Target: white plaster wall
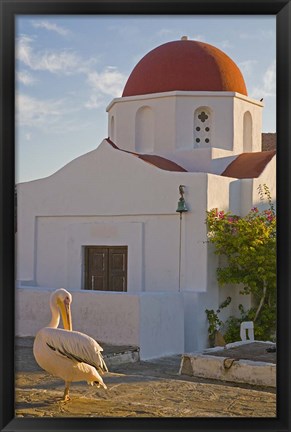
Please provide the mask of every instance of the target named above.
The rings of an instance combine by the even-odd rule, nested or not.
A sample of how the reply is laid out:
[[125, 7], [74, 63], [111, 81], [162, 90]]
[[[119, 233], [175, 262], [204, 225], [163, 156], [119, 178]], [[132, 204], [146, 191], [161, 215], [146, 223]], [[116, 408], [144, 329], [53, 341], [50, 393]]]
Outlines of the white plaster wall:
[[114, 115], [116, 126], [115, 131], [115, 141], [117, 145], [126, 150], [137, 151], [135, 144], [135, 125], [137, 112], [144, 107], [151, 108], [154, 119], [155, 142], [152, 152], [162, 155], [174, 153], [180, 151], [191, 150], [195, 148], [193, 135], [194, 119], [194, 112], [200, 107], [208, 107], [211, 112], [211, 147], [229, 151], [229, 156], [243, 152], [244, 113], [249, 111], [252, 118], [253, 130], [253, 151], [261, 151], [262, 103], [234, 92], [204, 92], [200, 91], [194, 92], [175, 91], [171, 92], [121, 98], [114, 99], [107, 108], [109, 121], [109, 126]]
[[271, 195], [272, 201], [276, 208], [276, 157], [275, 155], [267, 165], [264, 170], [258, 178], [250, 179], [244, 179], [240, 180], [241, 188], [241, 209], [240, 213], [243, 217], [249, 212], [252, 207], [256, 206], [260, 208], [268, 208], [269, 206], [267, 202], [268, 201], [262, 202], [258, 193], [258, 187], [259, 185], [263, 186], [265, 183], [268, 187]]
[[197, 148], [195, 149], [189, 149], [176, 151], [175, 153], [164, 153], [164, 157], [174, 161], [178, 164], [184, 168], [189, 172], [202, 172], [216, 174], [220, 175], [226, 168], [238, 155], [231, 155], [230, 151], [222, 149], [214, 148]]
[[[265, 184], [267, 185], [270, 191], [272, 201], [276, 207], [276, 162], [277, 164], [276, 158], [276, 154], [265, 168], [259, 177], [253, 180], [253, 185], [252, 196], [253, 206], [257, 205], [261, 207], [262, 203], [259, 198], [258, 191], [257, 189], [259, 185], [263, 186]], [[265, 208], [269, 206], [266, 200]]]
[[211, 139], [210, 146], [214, 148], [219, 148], [231, 151], [233, 139], [233, 99], [234, 93], [220, 92], [186, 92], [183, 96], [180, 94], [176, 96], [176, 116], [175, 120], [176, 124], [176, 150], [190, 149], [194, 149], [194, 112], [200, 107], [207, 107], [211, 113]]
[[19, 184], [17, 186], [17, 236], [16, 259], [17, 278], [20, 278], [24, 281], [33, 282], [35, 279], [35, 269], [34, 265], [35, 261], [35, 235], [36, 223], [34, 213], [35, 204], [32, 204], [34, 200], [34, 188], [26, 187]]
[[[87, 291], [73, 291], [72, 314], [73, 329], [83, 332], [99, 341], [115, 344], [130, 344], [139, 346], [139, 321], [140, 317], [139, 298], [137, 295], [132, 295], [125, 293], [107, 293]], [[16, 307], [15, 309], [16, 335], [21, 337], [28, 336], [35, 336], [38, 330], [44, 327], [49, 323], [51, 315], [49, 307], [49, 299], [52, 289], [44, 288], [21, 288], [16, 290]]]
[[117, 145], [126, 150], [135, 151], [135, 125], [136, 113], [143, 107], [148, 107], [152, 109], [155, 119], [155, 145], [153, 151], [161, 155], [174, 152], [179, 150], [194, 149], [193, 127], [194, 125], [194, 113], [197, 108], [202, 107], [209, 107], [212, 113], [211, 126], [211, 135], [212, 139], [211, 146], [231, 151], [233, 146], [233, 101], [236, 93], [230, 92], [188, 92], [177, 91], [157, 94], [120, 98], [114, 99], [108, 107], [109, 123], [112, 116], [114, 116], [116, 123], [116, 129], [115, 139]]
[[[240, 192], [239, 181], [235, 179], [228, 177], [224, 177], [212, 174], [208, 174], [207, 195], [207, 209], [210, 210], [214, 208], [217, 208], [221, 210], [235, 212], [239, 212], [240, 200]], [[232, 194], [230, 194], [231, 187], [233, 190]]]
[[148, 217], [144, 225], [144, 263], [143, 267], [144, 283], [144, 291], [177, 291], [179, 284], [179, 220], [178, 213], [174, 215], [161, 215], [154, 217]]
[[146, 359], [158, 357], [162, 355], [180, 354], [184, 352], [184, 314], [183, 299], [181, 294], [149, 293], [143, 293], [140, 297], [141, 328], [140, 335], [140, 352], [141, 358]]
[[17, 279], [43, 285], [56, 287], [62, 286], [79, 290], [81, 286], [82, 246], [91, 244], [112, 245], [129, 245], [130, 260], [129, 267], [129, 290], [174, 291], [178, 289], [179, 243], [179, 215], [176, 211], [179, 197], [178, 188], [180, 184], [186, 185], [186, 200], [190, 211], [183, 217], [181, 250], [182, 254], [181, 271], [182, 289], [200, 290], [206, 288], [206, 268], [204, 264], [206, 249], [204, 244], [205, 236], [204, 222], [207, 190], [205, 174], [168, 172], [159, 169], [131, 155], [114, 149], [105, 140], [96, 150], [78, 158], [53, 175], [47, 178], [19, 185], [19, 196], [22, 204], [19, 208], [19, 231], [17, 253]]
[[250, 210], [253, 206], [253, 185], [254, 179], [242, 179], [241, 181], [240, 179], [241, 191], [241, 201], [240, 214], [241, 216], [245, 216]]
[[135, 125], [135, 145], [137, 152], [142, 153], [148, 153], [153, 151], [155, 146], [155, 131], [156, 127], [155, 120], [155, 114], [151, 108], [147, 106], [142, 106], [144, 107], [139, 108], [136, 114]]
[[201, 293], [185, 291], [183, 294], [184, 307], [185, 315], [184, 348], [184, 352], [193, 352], [202, 350], [208, 347], [208, 334], [207, 330], [208, 326], [206, 317], [205, 310], [207, 306], [207, 293]]
[[63, 287], [67, 289], [79, 289], [83, 287], [83, 279], [84, 247], [97, 245], [104, 246], [128, 246], [128, 291], [138, 291], [142, 290], [142, 263], [143, 259], [142, 240], [142, 222], [138, 222], [129, 218], [115, 218], [108, 220], [108, 218], [88, 217], [37, 217], [37, 227], [36, 252], [37, 257], [36, 264], [37, 270], [36, 275], [36, 284], [40, 286], [46, 286]]
[[179, 256], [179, 220], [178, 215], [162, 215], [143, 217], [135, 216], [133, 220], [130, 216], [118, 217], [37, 217], [36, 262], [36, 285], [45, 286], [63, 287], [69, 289], [80, 289], [83, 285], [83, 247], [91, 245], [114, 246], [128, 246], [128, 292], [145, 291], [177, 291], [179, 282], [178, 278]]
[[115, 119], [115, 142], [117, 146], [125, 150], [134, 151], [140, 151], [136, 147], [136, 117], [138, 112], [143, 108], [147, 108], [151, 110], [154, 133], [154, 145], [151, 145], [146, 151], [150, 150], [155, 153], [161, 153], [166, 146], [173, 152], [175, 146], [176, 126], [174, 121], [175, 115], [175, 98], [169, 93], [163, 93], [156, 95], [151, 95], [136, 97], [127, 97], [114, 99], [107, 109], [108, 113], [109, 125], [112, 115]]
[[[143, 360], [156, 357], [160, 357], [169, 354], [180, 354], [184, 352], [184, 320], [183, 301], [181, 295], [177, 294], [157, 293], [139, 293], [135, 294], [123, 293], [108, 293], [79, 290], [73, 291], [72, 314], [73, 329], [87, 334], [100, 342], [116, 345], [132, 345], [140, 347], [140, 355]], [[48, 324], [50, 320], [49, 299], [52, 289], [28, 287], [16, 289], [16, 304], [15, 309], [16, 337], [35, 336], [37, 332]]]
[[207, 253], [205, 215], [207, 200], [207, 174], [200, 174], [200, 181], [193, 182], [189, 181], [191, 175], [186, 183], [185, 194], [185, 198], [189, 212], [183, 214], [181, 224], [182, 241], [181, 244], [181, 291], [207, 291]]
[[262, 144], [261, 140], [262, 126], [262, 109], [263, 105], [261, 102], [248, 98], [242, 98], [238, 97], [234, 99], [234, 135], [233, 139], [234, 145], [234, 153], [238, 154], [243, 152], [244, 124], [244, 113], [249, 112], [252, 119], [252, 148], [250, 151], [254, 152], [258, 152], [262, 150], [261, 146]]

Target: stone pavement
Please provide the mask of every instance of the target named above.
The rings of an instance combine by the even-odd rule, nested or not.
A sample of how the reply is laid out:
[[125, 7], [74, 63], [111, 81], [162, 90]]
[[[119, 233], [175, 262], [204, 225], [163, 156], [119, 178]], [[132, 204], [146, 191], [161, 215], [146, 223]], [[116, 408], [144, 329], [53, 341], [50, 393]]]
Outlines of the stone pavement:
[[[16, 417], [23, 417], [276, 417], [276, 395], [274, 389], [254, 387], [192, 377], [178, 374], [181, 360], [181, 356], [172, 356], [150, 361], [132, 361], [137, 359], [132, 357], [129, 363], [111, 361], [118, 351], [117, 347], [111, 349], [103, 344], [104, 352], [110, 372], [104, 375], [104, 381], [108, 387], [108, 391], [89, 386], [85, 383], [73, 383], [70, 390], [71, 400], [67, 403], [61, 403], [65, 383], [40, 369], [33, 358], [31, 340], [26, 339], [16, 346]], [[128, 353], [132, 349], [134, 357], [136, 352], [133, 347], [122, 347], [121, 351]], [[127, 362], [129, 358], [122, 358]]]

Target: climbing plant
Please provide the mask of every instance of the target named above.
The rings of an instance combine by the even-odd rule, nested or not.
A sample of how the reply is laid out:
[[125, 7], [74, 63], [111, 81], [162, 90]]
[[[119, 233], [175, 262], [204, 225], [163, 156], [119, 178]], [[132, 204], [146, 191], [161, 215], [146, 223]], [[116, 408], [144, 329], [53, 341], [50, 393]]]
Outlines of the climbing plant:
[[220, 330], [221, 326], [223, 325], [223, 321], [219, 318], [219, 314], [223, 308], [227, 307], [230, 303], [231, 302], [231, 298], [229, 295], [225, 301], [220, 304], [218, 309], [215, 311], [212, 309], [207, 309], [205, 310], [207, 317], [209, 325], [208, 327], [208, 331], [209, 337], [212, 343], [214, 343], [214, 340], [216, 332]]
[[263, 340], [274, 340], [276, 324], [276, 215], [275, 210], [268, 187], [259, 185], [258, 192], [261, 200], [268, 202], [268, 209], [260, 210], [256, 207], [252, 208], [246, 216], [242, 217], [226, 212], [213, 209], [207, 212], [206, 222], [208, 230], [208, 241], [214, 245], [216, 254], [225, 257], [226, 264], [217, 268], [217, 279], [220, 286], [228, 284], [240, 284], [242, 288], [240, 292], [244, 294], [252, 294], [253, 306], [247, 311], [240, 305], [241, 318], [230, 317], [225, 324], [225, 339], [227, 343], [234, 339], [238, 340], [240, 322], [247, 319], [255, 322], [255, 338]]

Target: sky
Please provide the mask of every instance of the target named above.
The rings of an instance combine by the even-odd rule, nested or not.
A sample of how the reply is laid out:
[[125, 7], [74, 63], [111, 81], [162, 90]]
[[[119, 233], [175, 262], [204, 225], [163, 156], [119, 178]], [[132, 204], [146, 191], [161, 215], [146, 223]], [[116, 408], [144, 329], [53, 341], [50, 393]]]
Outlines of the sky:
[[49, 176], [77, 157], [94, 149], [108, 136], [106, 108], [113, 98], [121, 96], [126, 81], [134, 67], [143, 56], [156, 47], [167, 42], [181, 39], [185, 34], [190, 39], [210, 43], [223, 51], [237, 64], [244, 76], [249, 96], [256, 99], [264, 98], [263, 121], [262, 132], [276, 132], [276, 22], [274, 16], [234, 16], [156, 15], [146, 16], [106, 15], [74, 16], [48, 15], [19, 15], [16, 23], [16, 182], [19, 183]]

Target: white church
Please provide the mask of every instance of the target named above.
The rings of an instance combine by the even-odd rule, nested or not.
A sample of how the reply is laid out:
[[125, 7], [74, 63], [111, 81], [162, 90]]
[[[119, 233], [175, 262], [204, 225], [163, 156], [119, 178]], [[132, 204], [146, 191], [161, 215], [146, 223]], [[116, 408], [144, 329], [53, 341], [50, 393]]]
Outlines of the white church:
[[121, 97], [112, 100], [108, 107], [108, 135], [96, 149], [77, 158], [49, 177], [17, 185], [18, 203], [16, 312], [16, 335], [31, 336], [48, 323], [50, 314], [48, 300], [52, 290], [63, 286], [73, 294], [73, 328], [88, 334], [100, 342], [139, 346], [141, 359], [203, 350], [208, 344], [206, 308], [215, 309], [230, 294], [232, 301], [227, 313], [234, 313], [239, 303], [247, 303], [251, 299], [240, 295], [237, 287], [219, 288], [216, 279], [217, 258], [207, 240], [206, 211], [215, 208], [244, 215], [259, 202], [257, 188], [259, 184], [268, 184], [273, 199], [276, 199], [276, 159], [274, 151], [262, 151], [262, 102], [249, 97], [242, 74], [236, 64], [223, 52], [214, 46], [182, 37], [181, 40], [165, 43], [146, 54], [131, 72]]

